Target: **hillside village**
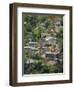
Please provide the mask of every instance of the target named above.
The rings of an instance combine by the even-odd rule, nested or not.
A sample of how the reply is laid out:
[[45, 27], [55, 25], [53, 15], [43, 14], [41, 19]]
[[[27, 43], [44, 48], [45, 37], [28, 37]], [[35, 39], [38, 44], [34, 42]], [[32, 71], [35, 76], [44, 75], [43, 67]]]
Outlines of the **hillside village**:
[[[32, 32], [30, 32], [30, 37], [31, 35], [30, 39], [29, 37], [28, 40], [27, 44], [24, 45], [24, 49], [25, 59], [25, 69], [27, 69], [28, 67], [28, 70], [24, 73], [32, 73], [30, 71], [32, 66], [34, 66], [34, 64], [41, 62], [43, 66], [43, 64], [49, 65], [53, 65], [57, 64], [57, 63], [62, 61], [62, 56], [61, 58], [62, 54], [60, 54], [60, 47], [58, 43], [57, 44], [57, 39], [56, 34], [60, 32], [59, 31], [63, 28], [62, 20], [59, 18], [58, 17], [55, 21], [54, 25], [52, 25], [48, 28], [46, 32], [42, 32], [41, 30], [40, 34], [40, 38], [37, 40], [32, 40], [32, 37], [31, 39], [32, 35]], [[27, 41], [25, 39], [24, 37], [24, 41]], [[43, 25], [42, 22], [41, 25]]]

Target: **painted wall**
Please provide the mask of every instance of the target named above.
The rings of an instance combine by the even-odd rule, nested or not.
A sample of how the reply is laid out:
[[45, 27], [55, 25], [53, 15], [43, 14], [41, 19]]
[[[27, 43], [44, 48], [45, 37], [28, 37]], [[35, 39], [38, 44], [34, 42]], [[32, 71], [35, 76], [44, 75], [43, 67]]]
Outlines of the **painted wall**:
[[[50, 85], [35, 86], [17, 87], [13, 87], [9, 86], [9, 3], [16, 2], [31, 3], [47, 4], [51, 4], [55, 5], [53, 4], [60, 5], [66, 5], [73, 6], [73, 11], [74, 9], [74, 0], [0, 0], [0, 90], [60, 90], [58, 89], [63, 90], [73, 90], [74, 88], [74, 80], [73, 78], [73, 83], [71, 84], [64, 84]], [[73, 76], [74, 74], [74, 70], [73, 71]], [[73, 14], [74, 16], [74, 11]], [[74, 17], [73, 20], [74, 22]], [[72, 67], [74, 68], [74, 66]], [[74, 36], [73, 37], [74, 39]], [[74, 62], [73, 63], [74, 65]]]

